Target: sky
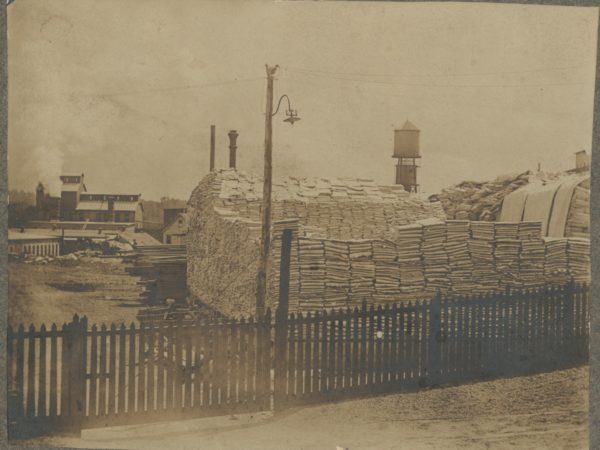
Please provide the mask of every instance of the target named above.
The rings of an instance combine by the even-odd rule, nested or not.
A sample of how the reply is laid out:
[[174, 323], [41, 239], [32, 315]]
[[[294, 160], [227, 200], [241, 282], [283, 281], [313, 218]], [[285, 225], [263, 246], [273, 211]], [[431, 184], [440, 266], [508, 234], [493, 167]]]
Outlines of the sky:
[[486, 180], [505, 174], [537, 169], [552, 171], [574, 168], [574, 151], [591, 150], [598, 8], [458, 3], [267, 2], [233, 1], [223, 2], [138, 0], [17, 0], [8, 7], [9, 61], [9, 188], [33, 191], [39, 179], [58, 195], [60, 173], [84, 173], [88, 190], [142, 194], [143, 199], [158, 199], [164, 196], [186, 199], [209, 168], [210, 124], [217, 126], [217, 168], [228, 167], [228, 130], [238, 130], [238, 169], [262, 175], [265, 125], [266, 85], [265, 64], [280, 66], [275, 82], [275, 99], [286, 93], [302, 120], [290, 127], [281, 111], [273, 120], [273, 177], [351, 177], [394, 183], [393, 132], [408, 119], [421, 130], [421, 168], [417, 176], [423, 192], [432, 193], [463, 180]]

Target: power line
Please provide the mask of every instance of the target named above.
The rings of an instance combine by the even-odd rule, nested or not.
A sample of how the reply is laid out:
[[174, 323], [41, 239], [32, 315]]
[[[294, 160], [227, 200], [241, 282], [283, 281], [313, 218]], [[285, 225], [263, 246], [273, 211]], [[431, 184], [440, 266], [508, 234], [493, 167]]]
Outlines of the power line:
[[327, 71], [301, 68], [292, 66], [283, 67], [283, 70], [292, 69], [292, 71], [297, 71], [311, 74], [339, 75], [346, 76], [377, 77], [399, 78], [402, 77], [461, 77], [489, 75], [519, 74], [524, 73], [533, 73], [580, 69], [586, 66], [576, 65], [574, 66], [566, 66], [531, 69], [508, 71], [478, 72], [453, 73], [443, 74], [404, 74], [352, 72], [345, 72]]
[[220, 82], [209, 83], [194, 85], [185, 85], [169, 87], [150, 89], [134, 91], [135, 90], [104, 94], [100, 94], [100, 96], [105, 97], [117, 96], [122, 95], [129, 95], [149, 93], [174, 91], [190, 89], [210, 87], [213, 87], [230, 84], [234, 84], [240, 82], [246, 82], [250, 81], [263, 80], [263, 77], [258, 77], [254, 78], [240, 79], [228, 80]]
[[[542, 87], [561, 86], [582, 85], [589, 84], [585, 82], [544, 83], [540, 83], [526, 84], [522, 83], [514, 84], [448, 84], [426, 83], [412, 83], [393, 81], [360, 79], [345, 77], [323, 76], [314, 74], [310, 74], [320, 80], [337, 80], [361, 83], [365, 83], [387, 85], [392, 85], [412, 87], [429, 87], [452, 88], [478, 88], [501, 87]], [[286, 77], [284, 78], [297, 81], [305, 81], [294, 78]]]

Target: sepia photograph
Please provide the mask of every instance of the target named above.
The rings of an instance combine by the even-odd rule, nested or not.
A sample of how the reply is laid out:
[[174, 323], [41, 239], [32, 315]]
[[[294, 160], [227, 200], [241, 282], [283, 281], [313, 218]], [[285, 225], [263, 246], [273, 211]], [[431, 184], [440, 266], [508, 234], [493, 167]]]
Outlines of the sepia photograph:
[[8, 443], [16, 448], [272, 450], [594, 449], [590, 434], [591, 186], [599, 7], [470, 2], [206, 0], [2, 0], [6, 23], [7, 182], [6, 285], [5, 386]]

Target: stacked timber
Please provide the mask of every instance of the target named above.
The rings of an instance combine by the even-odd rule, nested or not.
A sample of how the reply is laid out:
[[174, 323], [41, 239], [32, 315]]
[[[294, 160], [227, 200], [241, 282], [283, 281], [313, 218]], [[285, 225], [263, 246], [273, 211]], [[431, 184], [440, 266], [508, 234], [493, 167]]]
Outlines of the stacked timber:
[[155, 245], [151, 246], [137, 246], [134, 254], [126, 260], [132, 265], [126, 270], [131, 274], [142, 278], [138, 283], [144, 289], [140, 296], [144, 304], [162, 304], [167, 299], [174, 299], [178, 302], [185, 302], [187, 296], [186, 279], [187, 262], [185, 246], [177, 245]]

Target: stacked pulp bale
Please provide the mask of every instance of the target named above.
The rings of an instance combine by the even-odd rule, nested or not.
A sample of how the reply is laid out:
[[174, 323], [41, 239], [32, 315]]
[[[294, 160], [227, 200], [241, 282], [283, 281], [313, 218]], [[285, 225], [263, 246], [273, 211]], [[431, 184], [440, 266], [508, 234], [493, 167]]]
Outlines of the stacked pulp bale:
[[519, 271], [521, 282], [521, 287], [526, 289], [538, 287], [544, 284], [545, 280], [544, 275], [545, 249], [544, 242], [541, 236], [541, 222], [521, 222], [519, 225], [518, 236], [521, 241], [520, 266]]
[[322, 239], [298, 238], [298, 244], [299, 266], [299, 278], [300, 294], [299, 299], [300, 309], [307, 310], [316, 310], [324, 308], [323, 294], [325, 290], [325, 262], [324, 243]]
[[419, 224], [397, 227], [393, 239], [396, 245], [400, 275], [400, 294], [402, 299], [413, 299], [424, 290], [425, 278], [422, 258], [421, 245], [423, 237], [423, 226]]
[[569, 273], [567, 247], [569, 242], [565, 239], [559, 238], [545, 238], [545, 251], [544, 274], [546, 284], [557, 286], [564, 285], [570, 278]]
[[360, 305], [364, 301], [370, 301], [374, 290], [375, 264], [373, 260], [373, 250], [371, 241], [365, 240], [348, 241], [349, 248], [350, 270], [350, 296], [349, 301], [351, 305], [356, 306]]
[[496, 270], [499, 274], [499, 282], [502, 289], [508, 287], [512, 289], [516, 289], [521, 287], [520, 274], [520, 262], [521, 242], [519, 239], [519, 223], [515, 222], [500, 222], [495, 224], [495, 260]]
[[569, 273], [576, 282], [581, 282], [590, 283], [590, 243], [589, 239], [581, 238], [568, 238], [567, 250]]
[[445, 247], [446, 241], [446, 224], [436, 219], [419, 221], [423, 226], [423, 240], [421, 246], [422, 256], [425, 278], [425, 291], [430, 295], [436, 292], [446, 293], [450, 289], [449, 272], [449, 262]]
[[350, 286], [350, 270], [349, 249], [348, 242], [340, 241], [324, 240], [324, 246], [325, 268], [325, 283], [324, 298], [326, 305], [337, 308], [347, 306]]
[[496, 273], [494, 253], [494, 223], [488, 222], [470, 222], [471, 238], [469, 242], [469, 248], [472, 259], [473, 265], [474, 292], [480, 293], [483, 292], [492, 292], [499, 289], [499, 281]]
[[373, 241], [373, 258], [375, 266], [375, 292], [373, 296], [374, 300], [378, 303], [392, 302], [395, 301], [399, 291], [400, 281], [400, 271], [396, 245], [394, 242], [386, 240]]
[[449, 270], [449, 279], [453, 293], [466, 295], [471, 293], [473, 289], [473, 283], [472, 279], [473, 265], [469, 252], [468, 241], [470, 237], [468, 221], [446, 221], [447, 228], [445, 248], [448, 256]]

